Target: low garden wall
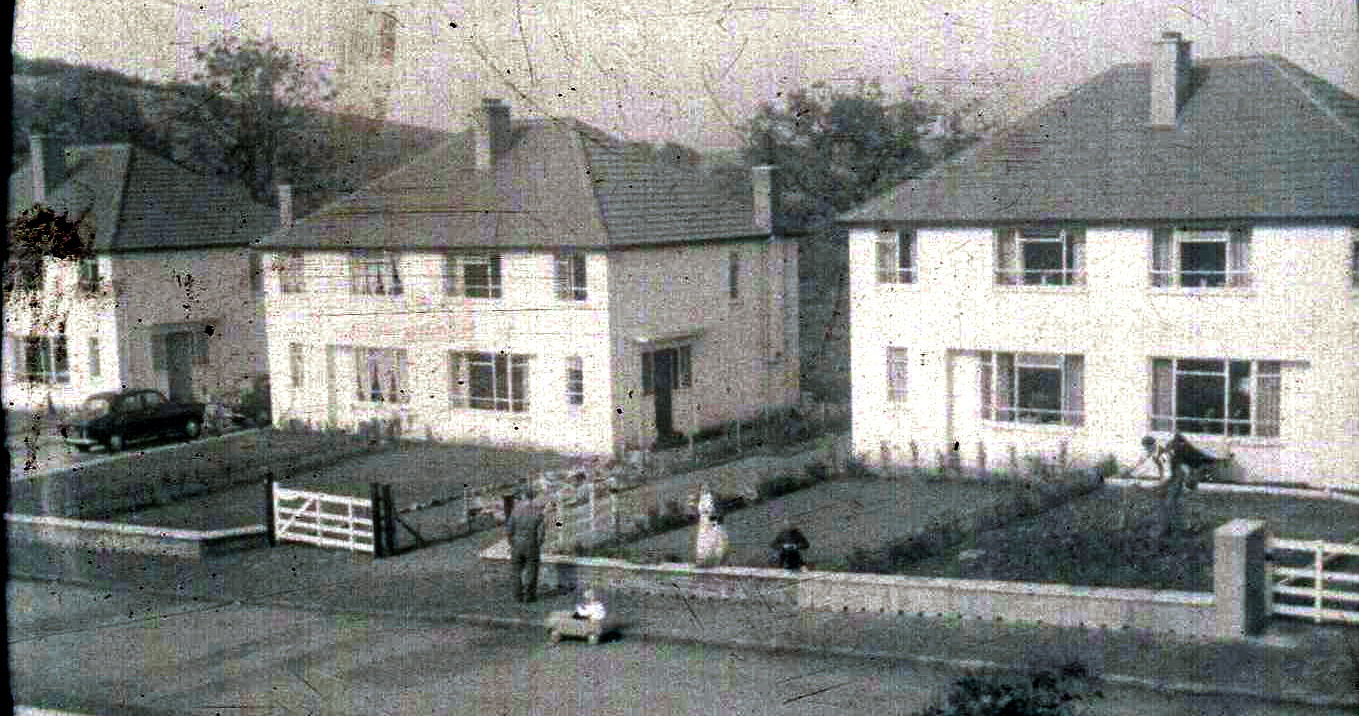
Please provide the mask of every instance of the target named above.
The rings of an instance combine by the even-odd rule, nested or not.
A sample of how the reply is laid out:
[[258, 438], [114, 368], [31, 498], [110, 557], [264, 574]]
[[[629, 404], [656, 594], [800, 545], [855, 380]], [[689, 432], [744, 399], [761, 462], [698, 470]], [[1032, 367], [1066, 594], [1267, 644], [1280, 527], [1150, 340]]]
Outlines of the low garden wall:
[[76, 520], [57, 517], [7, 514], [5, 518], [9, 544], [42, 544], [50, 547], [116, 551], [176, 557], [193, 561], [229, 551], [267, 546], [267, 529], [262, 525], [210, 531], [175, 530], [156, 527]]
[[179, 444], [156, 447], [143, 451], [133, 450], [102, 459], [41, 473], [10, 483], [10, 513], [85, 519], [95, 519], [162, 504], [248, 482], [257, 482], [271, 475], [287, 475], [325, 465], [377, 449], [384, 445], [351, 435], [342, 434], [277, 432], [269, 430], [251, 430]]

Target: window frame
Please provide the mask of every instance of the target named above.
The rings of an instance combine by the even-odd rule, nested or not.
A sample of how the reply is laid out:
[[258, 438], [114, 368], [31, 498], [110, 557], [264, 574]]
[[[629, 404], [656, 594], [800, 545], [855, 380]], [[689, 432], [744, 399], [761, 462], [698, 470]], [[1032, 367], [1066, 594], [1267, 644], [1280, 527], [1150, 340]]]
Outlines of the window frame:
[[80, 259], [78, 263], [78, 290], [85, 294], [96, 294], [102, 290], [103, 281], [100, 270], [99, 260], [96, 256]]
[[399, 297], [405, 293], [400, 270], [400, 253], [384, 250], [353, 249], [349, 254], [350, 295]]
[[[979, 398], [983, 420], [1008, 424], [1076, 428], [1084, 426], [1084, 354], [991, 351], [983, 351], [978, 354], [980, 363]], [[1025, 374], [1034, 371], [1056, 371], [1058, 407], [1054, 409], [1023, 404], [1025, 391]], [[1055, 421], [1042, 418], [1056, 415]]]
[[101, 351], [98, 337], [90, 336], [87, 342], [87, 355], [89, 367], [88, 373], [90, 377], [95, 378], [101, 377], [102, 373], [101, 357]]
[[730, 302], [737, 302], [741, 299], [740, 292], [741, 255], [739, 251], [733, 250], [728, 254], [728, 297]]
[[[1058, 226], [1054, 227], [1021, 226], [999, 228], [994, 231], [993, 254], [993, 285], [1005, 287], [1044, 288], [1076, 288], [1086, 285], [1085, 228], [1077, 226]], [[1026, 248], [1056, 243], [1061, 253], [1059, 268], [1029, 268]], [[1056, 274], [1056, 280], [1049, 280], [1051, 274]], [[1035, 274], [1038, 280], [1030, 280]]]
[[1359, 291], [1359, 227], [1355, 227], [1351, 229], [1352, 237], [1350, 241], [1350, 287], [1352, 290]]
[[570, 301], [588, 301], [588, 281], [587, 256], [584, 252], [576, 251], [562, 251], [554, 255], [554, 279], [556, 296], [559, 300]]
[[[1239, 290], [1251, 288], [1253, 281], [1251, 265], [1253, 240], [1251, 227], [1238, 225], [1222, 225], [1202, 227], [1161, 227], [1152, 230], [1149, 281], [1151, 287], [1159, 289], [1206, 290]], [[1223, 245], [1223, 269], [1185, 269], [1185, 244]], [[1221, 282], [1209, 284], [1207, 277], [1196, 285], [1186, 282], [1185, 274], [1202, 274], [1206, 277], [1221, 276]]]
[[[875, 240], [875, 265], [876, 283], [881, 284], [915, 284], [918, 278], [918, 241], [915, 231], [896, 229], [880, 229]], [[901, 250], [904, 242], [907, 250]]]
[[286, 253], [280, 259], [281, 263], [279, 267], [280, 285], [279, 289], [281, 294], [300, 294], [306, 292], [306, 268], [307, 260], [305, 254], [297, 249]]
[[16, 375], [19, 382], [37, 385], [62, 385], [70, 383], [69, 349], [65, 332], [54, 334], [32, 334], [15, 336], [12, 344], [16, 350], [15, 359]]
[[886, 373], [887, 403], [899, 404], [906, 402], [909, 398], [909, 352], [907, 348], [898, 346], [886, 346]]
[[[403, 348], [390, 348], [363, 346], [356, 346], [354, 350], [356, 371], [356, 398], [358, 402], [377, 405], [392, 404], [408, 404], [411, 399], [411, 392], [409, 388], [409, 367], [407, 351]], [[378, 390], [374, 393], [372, 381], [375, 376], [378, 380]]]
[[[503, 255], [498, 253], [445, 252], [444, 257], [443, 282], [443, 292], [445, 296], [456, 296], [479, 300], [495, 300], [503, 298], [504, 290], [504, 282]], [[475, 266], [486, 266], [486, 284], [471, 284], [468, 280], [468, 270]]]
[[692, 365], [692, 343], [653, 349], [642, 353], [642, 395], [655, 395], [654, 357], [656, 353], [663, 351], [674, 351], [675, 355], [672, 363], [675, 371], [675, 379], [674, 384], [671, 388], [672, 392], [693, 388]]
[[[1281, 438], [1283, 389], [1281, 361], [1213, 357], [1209, 358], [1155, 356], [1150, 359], [1148, 425], [1151, 432], [1238, 438], [1277, 439]], [[1222, 381], [1221, 402], [1215, 404], [1222, 417], [1181, 415], [1181, 376]], [[1191, 428], [1214, 422], [1221, 423], [1220, 431], [1195, 430]], [[1219, 363], [1222, 369], [1213, 371], [1202, 369], [1202, 364]], [[1237, 417], [1242, 400], [1246, 401], [1244, 417]], [[1161, 414], [1162, 403], [1168, 402], [1168, 414]], [[1160, 385], [1163, 375], [1168, 375], [1169, 385]], [[1244, 365], [1246, 374], [1241, 376], [1238, 369]], [[1246, 382], [1246, 390], [1240, 390], [1243, 378]]]
[[[486, 412], [524, 414], [530, 411], [530, 367], [532, 355], [526, 354], [510, 354], [505, 352], [465, 351], [450, 351], [450, 403], [454, 409], [468, 409]], [[480, 388], [476, 373], [489, 369], [489, 395], [479, 395]]]
[[567, 405], [572, 408], [583, 406], [585, 401], [583, 360], [581, 356], [570, 356], [565, 359], [566, 364], [565, 373], [566, 378], [565, 383]]
[[305, 388], [305, 349], [302, 343], [289, 343], [289, 356], [290, 384], [292, 388]]

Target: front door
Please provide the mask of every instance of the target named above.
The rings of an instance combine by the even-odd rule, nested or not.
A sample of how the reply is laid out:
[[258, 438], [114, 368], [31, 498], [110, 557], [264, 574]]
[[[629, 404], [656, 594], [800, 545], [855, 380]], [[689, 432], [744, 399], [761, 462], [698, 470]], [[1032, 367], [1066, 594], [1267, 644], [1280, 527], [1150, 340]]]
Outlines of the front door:
[[655, 419], [658, 441], [663, 444], [669, 442], [673, 437], [672, 391], [674, 387], [675, 363], [675, 350], [659, 350], [654, 353], [654, 361]]
[[193, 369], [195, 345], [195, 335], [190, 332], [177, 332], [165, 335], [166, 346], [167, 368], [169, 380], [169, 399], [175, 401], [193, 401]]

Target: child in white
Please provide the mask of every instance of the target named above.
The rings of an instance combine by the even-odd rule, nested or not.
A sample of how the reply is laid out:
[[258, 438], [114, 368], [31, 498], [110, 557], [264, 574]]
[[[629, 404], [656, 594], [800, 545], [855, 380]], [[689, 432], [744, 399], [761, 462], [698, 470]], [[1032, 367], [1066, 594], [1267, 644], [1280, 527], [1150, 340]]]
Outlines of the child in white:
[[587, 619], [597, 621], [603, 621], [606, 615], [606, 610], [604, 605], [601, 600], [597, 597], [593, 589], [587, 589], [583, 596], [584, 598], [583, 602], [577, 605], [573, 616], [578, 619]]

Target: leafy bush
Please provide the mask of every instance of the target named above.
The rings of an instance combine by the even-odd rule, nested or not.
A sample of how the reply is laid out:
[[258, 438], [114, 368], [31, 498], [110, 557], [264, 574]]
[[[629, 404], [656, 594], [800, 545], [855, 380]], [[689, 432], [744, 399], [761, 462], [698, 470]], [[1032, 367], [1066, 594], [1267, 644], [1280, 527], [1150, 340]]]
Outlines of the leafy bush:
[[1095, 470], [1101, 479], [1107, 479], [1115, 477], [1121, 472], [1121, 467], [1117, 458], [1113, 454], [1108, 454], [1097, 465]]
[[1093, 681], [1083, 664], [1072, 662], [1057, 672], [1041, 671], [1033, 674], [1027, 680], [1005, 677], [970, 674], [957, 680], [946, 698], [945, 704], [931, 706], [920, 712], [916, 716], [1076, 716], [1082, 713], [1078, 708], [1083, 701], [1103, 698], [1103, 693], [1095, 689]]

